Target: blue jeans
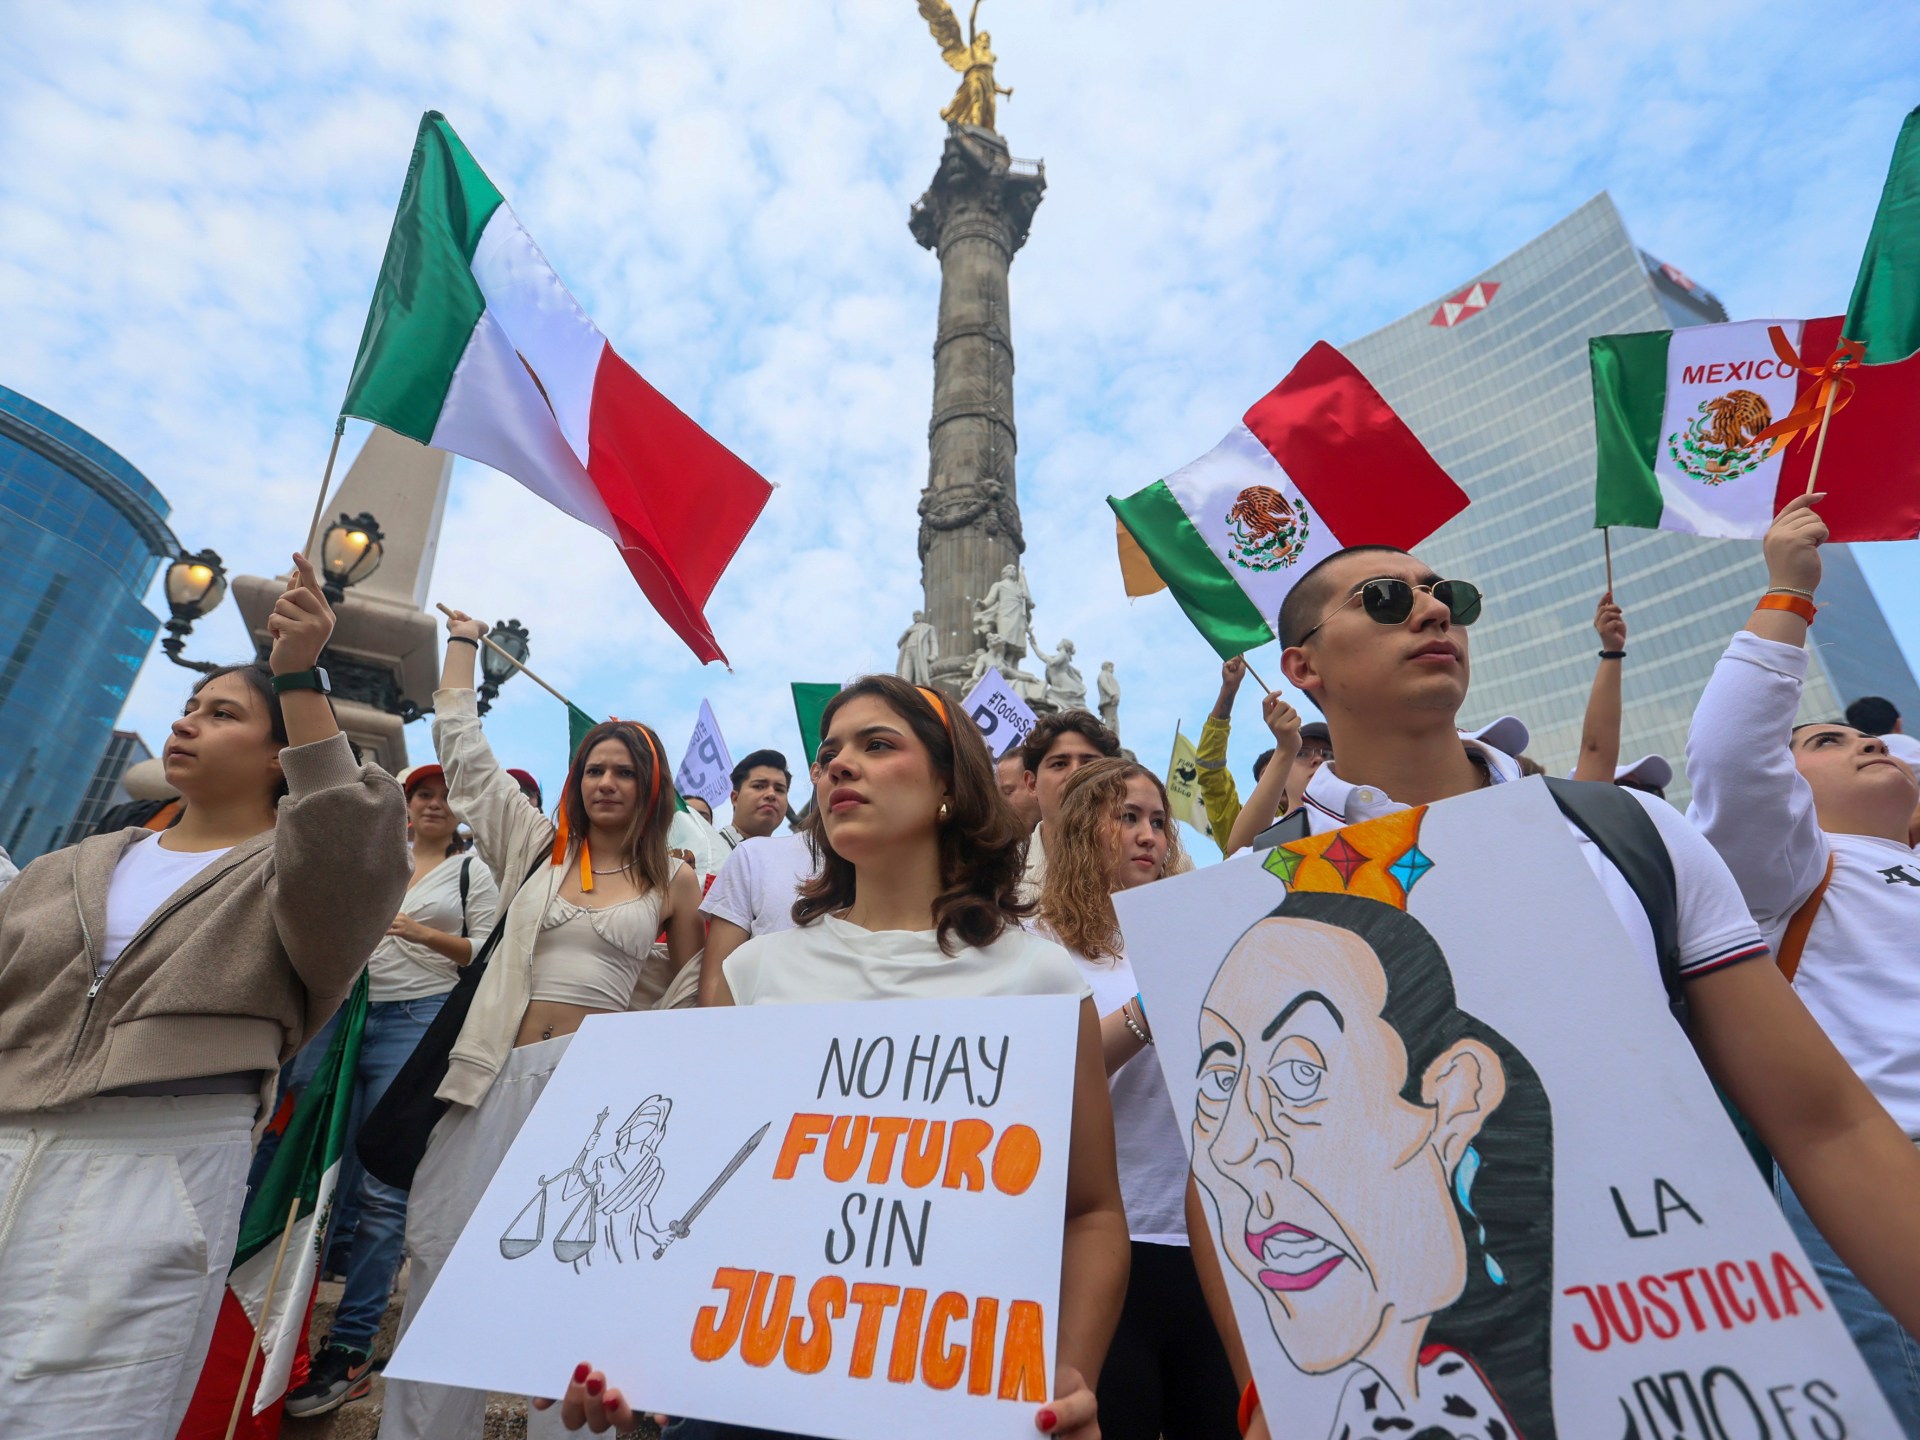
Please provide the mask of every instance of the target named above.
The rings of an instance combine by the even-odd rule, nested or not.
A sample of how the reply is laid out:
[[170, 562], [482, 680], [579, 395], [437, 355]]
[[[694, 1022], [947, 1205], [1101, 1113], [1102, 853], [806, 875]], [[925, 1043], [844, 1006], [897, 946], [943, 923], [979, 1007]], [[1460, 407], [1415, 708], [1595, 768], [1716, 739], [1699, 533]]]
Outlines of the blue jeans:
[[1920, 1346], [1851, 1273], [1817, 1229], [1780, 1172], [1776, 1171], [1776, 1191], [1790, 1226], [1807, 1253], [1837, 1311], [1909, 1440], [1920, 1440]]
[[447, 998], [442, 994], [407, 1000], [376, 1002], [369, 1005], [358, 1065], [348, 1145], [336, 1194], [346, 1199], [336, 1212], [354, 1204], [358, 1217], [352, 1222], [343, 1294], [333, 1322], [331, 1342], [369, 1353], [386, 1309], [402, 1254], [408, 1193], [377, 1180], [361, 1169], [354, 1141], [366, 1119], [420, 1041]]

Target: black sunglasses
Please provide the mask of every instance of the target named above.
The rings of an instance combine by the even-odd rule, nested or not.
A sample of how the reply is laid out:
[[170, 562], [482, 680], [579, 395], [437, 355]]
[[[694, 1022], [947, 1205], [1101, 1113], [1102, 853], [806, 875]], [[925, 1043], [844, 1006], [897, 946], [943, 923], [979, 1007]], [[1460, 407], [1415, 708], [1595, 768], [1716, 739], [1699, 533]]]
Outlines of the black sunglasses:
[[1390, 626], [1404, 623], [1412, 614], [1415, 591], [1426, 591], [1447, 608], [1452, 623], [1468, 627], [1481, 616], [1482, 594], [1470, 581], [1444, 579], [1418, 585], [1396, 577], [1377, 577], [1363, 582], [1295, 643], [1303, 644], [1336, 614], [1359, 598], [1367, 615], [1377, 623]]

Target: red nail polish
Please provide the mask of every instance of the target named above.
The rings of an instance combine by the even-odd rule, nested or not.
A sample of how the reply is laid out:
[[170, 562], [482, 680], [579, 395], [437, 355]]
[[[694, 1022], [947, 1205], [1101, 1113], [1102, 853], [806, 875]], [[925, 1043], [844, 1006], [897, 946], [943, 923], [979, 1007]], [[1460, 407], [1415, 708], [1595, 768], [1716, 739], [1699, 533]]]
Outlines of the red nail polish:
[[599, 1396], [604, 1388], [604, 1381], [598, 1377], [586, 1379], [585, 1388], [590, 1396]]
[[1051, 1408], [1043, 1408], [1037, 1416], [1037, 1427], [1044, 1432], [1051, 1432], [1057, 1424], [1057, 1416]]
[[583, 1383], [590, 1372], [591, 1367], [586, 1361], [577, 1365], [572, 1378], [575, 1384]]

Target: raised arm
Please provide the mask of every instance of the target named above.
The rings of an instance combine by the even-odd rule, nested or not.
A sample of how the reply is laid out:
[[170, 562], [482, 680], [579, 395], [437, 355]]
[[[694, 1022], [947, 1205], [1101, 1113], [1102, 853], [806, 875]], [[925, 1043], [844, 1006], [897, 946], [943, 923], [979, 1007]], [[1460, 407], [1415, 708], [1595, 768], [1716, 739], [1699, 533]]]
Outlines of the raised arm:
[[1600, 639], [1600, 654], [1585, 713], [1578, 761], [1572, 778], [1612, 784], [1619, 761], [1622, 702], [1622, 676], [1627, 628], [1621, 608], [1614, 602], [1611, 590], [1603, 595], [1597, 607], [1593, 626]]
[[501, 886], [519, 883], [523, 875], [503, 873], [503, 867], [519, 867], [528, 862], [511, 858], [532, 839], [550, 843], [553, 825], [529, 804], [517, 782], [500, 765], [481, 730], [474, 687], [479, 639], [486, 627], [457, 610], [448, 619], [449, 638], [442, 674], [442, 688], [435, 693], [433, 735], [435, 750], [446, 774], [449, 805], [470, 825], [478, 851]]
[[1296, 710], [1276, 693], [1269, 693], [1263, 700], [1263, 718], [1275, 740], [1275, 750], [1254, 789], [1236, 819], [1224, 848], [1224, 854], [1229, 856], [1250, 845], [1258, 834], [1272, 824], [1288, 800], [1285, 787], [1301, 745], [1301, 720]]
[[1203, 725], [1196, 747], [1200, 792], [1214, 836], [1221, 838], [1230, 834], [1241, 808], [1237, 787], [1227, 763], [1227, 752], [1231, 729], [1232, 708], [1245, 673], [1245, 660], [1237, 657], [1222, 664], [1220, 689], [1213, 707]]
[[[1794, 765], [1790, 742], [1807, 666], [1806, 620], [1791, 611], [1758, 608], [1715, 667], [1694, 714], [1687, 744], [1688, 776], [1693, 788], [1689, 817], [1727, 862], [1755, 919], [1765, 928], [1791, 914], [1818, 884], [1825, 871], [1830, 846], [1818, 823], [1812, 790]], [[1771, 594], [1811, 598], [1822, 573], [1817, 546], [1826, 538], [1826, 528], [1811, 508], [1812, 496], [1791, 500], [1767, 531], [1765, 550]]]

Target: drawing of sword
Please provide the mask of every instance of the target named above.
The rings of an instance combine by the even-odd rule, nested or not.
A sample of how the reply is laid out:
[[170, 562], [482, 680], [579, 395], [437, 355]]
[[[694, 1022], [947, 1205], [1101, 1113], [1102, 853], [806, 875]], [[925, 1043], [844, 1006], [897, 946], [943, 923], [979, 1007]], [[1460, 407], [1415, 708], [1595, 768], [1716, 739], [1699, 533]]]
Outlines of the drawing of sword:
[[703, 1193], [679, 1220], [670, 1222], [668, 1226], [669, 1236], [653, 1251], [653, 1258], [659, 1260], [674, 1240], [686, 1238], [694, 1221], [725, 1184], [741, 1167], [765, 1137], [772, 1126], [769, 1121], [752, 1135], [729, 1161]]

